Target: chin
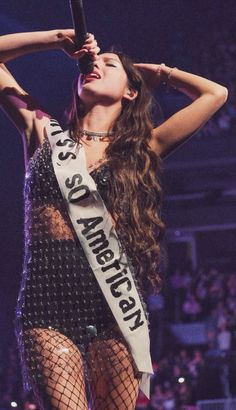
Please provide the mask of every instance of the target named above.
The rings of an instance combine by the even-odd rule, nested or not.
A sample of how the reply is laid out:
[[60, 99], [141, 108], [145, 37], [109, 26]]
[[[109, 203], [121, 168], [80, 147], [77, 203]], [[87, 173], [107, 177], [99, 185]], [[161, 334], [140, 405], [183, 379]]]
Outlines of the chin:
[[98, 96], [95, 90], [91, 89], [91, 87], [86, 87], [87, 84], [81, 89], [78, 94], [80, 99], [84, 102], [94, 100], [98, 98]]

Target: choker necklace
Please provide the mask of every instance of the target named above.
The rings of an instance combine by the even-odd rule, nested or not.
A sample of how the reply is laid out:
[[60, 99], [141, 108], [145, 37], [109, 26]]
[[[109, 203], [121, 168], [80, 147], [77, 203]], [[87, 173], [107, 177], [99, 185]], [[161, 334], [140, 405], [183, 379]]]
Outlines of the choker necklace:
[[[113, 132], [96, 132], [90, 131], [83, 129], [79, 129], [77, 133], [77, 135], [84, 136], [86, 136], [86, 139], [89, 140], [95, 140], [93, 141], [101, 140], [101, 142], [104, 138], [112, 136], [113, 134]], [[109, 141], [109, 137], [108, 139], [107, 141]]]

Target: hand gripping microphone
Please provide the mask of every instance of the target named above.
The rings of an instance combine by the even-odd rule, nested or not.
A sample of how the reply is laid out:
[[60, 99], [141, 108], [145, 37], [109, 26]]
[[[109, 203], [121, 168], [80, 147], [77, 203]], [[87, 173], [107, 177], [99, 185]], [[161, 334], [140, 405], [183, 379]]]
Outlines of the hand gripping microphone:
[[[69, 0], [74, 28], [75, 32], [75, 43], [78, 51], [81, 48], [85, 41], [87, 37], [87, 28], [86, 24], [84, 11], [83, 6], [83, 0]], [[78, 65], [81, 73], [83, 74], [87, 74], [93, 71], [93, 61], [91, 56], [89, 55], [85, 55], [79, 59], [78, 60]]]

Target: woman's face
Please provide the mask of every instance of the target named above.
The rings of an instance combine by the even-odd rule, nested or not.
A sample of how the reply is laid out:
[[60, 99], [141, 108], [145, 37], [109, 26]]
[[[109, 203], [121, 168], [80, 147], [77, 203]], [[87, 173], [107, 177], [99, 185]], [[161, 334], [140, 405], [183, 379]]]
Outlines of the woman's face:
[[117, 102], [121, 102], [122, 99], [129, 95], [128, 78], [118, 55], [111, 53], [106, 53], [98, 55], [98, 59], [94, 62], [94, 68], [91, 74], [86, 75], [80, 74], [78, 84], [78, 94], [81, 100], [86, 104], [87, 103], [96, 102], [109, 105]]

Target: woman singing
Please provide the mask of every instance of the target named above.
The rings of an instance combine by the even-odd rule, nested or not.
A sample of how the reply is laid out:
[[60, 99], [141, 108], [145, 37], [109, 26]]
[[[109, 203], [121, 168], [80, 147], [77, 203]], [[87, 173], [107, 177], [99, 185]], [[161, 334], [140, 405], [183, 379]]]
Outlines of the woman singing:
[[[94, 37], [91, 33], [80, 51], [76, 51], [73, 30], [51, 30], [47, 31], [5, 35], [0, 38], [0, 76], [1, 106], [15, 124], [23, 138], [26, 166], [24, 191], [25, 207], [25, 250], [22, 280], [16, 309], [15, 330], [19, 348], [25, 390], [33, 390], [40, 409], [78, 409], [121, 410], [134, 409], [139, 389], [149, 396], [149, 381], [152, 371], [149, 352], [148, 317], [144, 297], [148, 282], [158, 289], [159, 281], [160, 242], [165, 228], [160, 216], [161, 189], [158, 175], [164, 158], [204, 124], [227, 100], [227, 91], [225, 87], [201, 77], [163, 64], [134, 64], [125, 54], [110, 52], [102, 54]], [[25, 54], [50, 49], [62, 49], [69, 57], [80, 58], [87, 53], [92, 57], [94, 65], [93, 73], [79, 76], [74, 83], [72, 104], [67, 110], [67, 127], [64, 131], [60, 124], [21, 88], [5, 66], [8, 61]], [[191, 98], [192, 102], [155, 128], [152, 122], [152, 96], [150, 90], [163, 82], [176, 88]]]

